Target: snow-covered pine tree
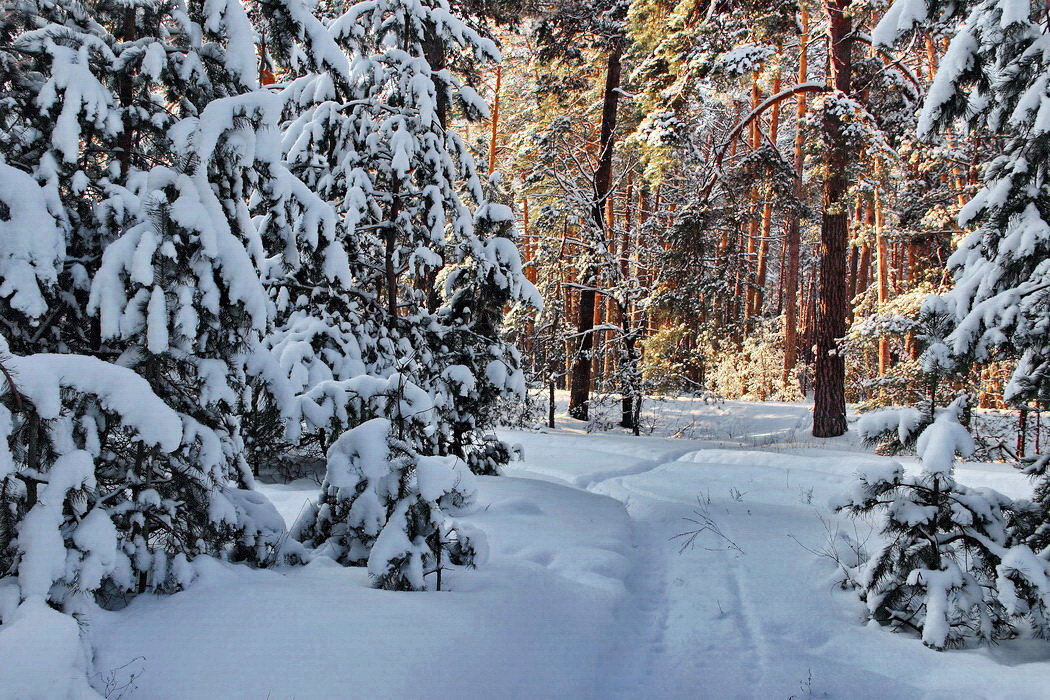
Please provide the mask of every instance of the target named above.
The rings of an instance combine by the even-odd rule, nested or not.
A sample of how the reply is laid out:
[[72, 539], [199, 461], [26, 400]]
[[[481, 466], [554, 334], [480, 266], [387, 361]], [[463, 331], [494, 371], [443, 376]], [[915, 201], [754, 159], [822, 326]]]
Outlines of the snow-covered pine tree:
[[[6, 331], [19, 355], [41, 350], [88, 352], [134, 371], [181, 420], [179, 448], [162, 450], [144, 441], [121, 437], [117, 419], [94, 411], [96, 427], [75, 438], [97, 452], [88, 504], [103, 502], [136, 580], [113, 579], [114, 591], [174, 588], [187, 582], [167, 564], [203, 553], [266, 562], [275, 553], [284, 524], [263, 497], [246, 489], [251, 479], [243, 467], [236, 409], [243, 383], [243, 360], [267, 321], [270, 307], [255, 267], [265, 254], [248, 204], [279, 221], [298, 221], [301, 228], [284, 230], [286, 247], [296, 238], [320, 235], [303, 227], [332, 228], [326, 207], [284, 169], [276, 128], [281, 116], [280, 98], [257, 90], [254, 31], [240, 3], [99, 4], [29, 3], [14, 4], [1, 21], [7, 39], [1, 58], [4, 194], [17, 185], [24, 193], [4, 203], [4, 211], [17, 217], [19, 244], [7, 246], [3, 281]], [[71, 404], [50, 410], [49, 419], [77, 420], [89, 401], [68, 390]], [[23, 430], [12, 434], [10, 447], [18, 454], [31, 436]], [[50, 227], [25, 228], [28, 206], [39, 221], [51, 216]], [[36, 267], [39, 296], [33, 297], [25, 261]], [[32, 177], [43, 185], [38, 193], [27, 188]], [[56, 243], [48, 231], [56, 227], [65, 235]], [[42, 234], [27, 244], [29, 230]], [[20, 478], [38, 479], [24, 468]]]
[[[350, 57], [350, 76], [334, 65], [317, 64], [288, 84], [285, 147], [291, 168], [340, 214], [336, 237], [346, 251], [351, 280], [323, 280], [317, 266], [303, 265], [272, 287], [288, 321], [271, 342], [285, 376], [298, 375], [294, 390], [308, 391], [308, 384], [356, 371], [387, 377], [400, 372], [435, 396], [437, 429], [416, 449], [464, 457], [479, 471], [491, 472], [507, 453], [480, 434], [492, 424], [497, 398], [523, 390], [517, 352], [500, 338], [503, 307], [518, 300], [536, 304], [535, 293], [522, 274], [520, 258], [512, 240], [512, 215], [507, 207], [488, 202], [483, 179], [467, 146], [442, 121], [449, 107], [458, 106], [468, 120], [487, 114], [486, 104], [459, 76], [477, 62], [499, 60], [495, 45], [449, 13], [448, 4], [438, 0], [386, 1], [356, 4], [328, 25], [336, 42]], [[427, 54], [437, 47], [452, 61], [436, 80]], [[341, 354], [353, 359], [338, 369], [321, 356]], [[286, 342], [297, 337], [295, 349]]]
[[[250, 487], [252, 478], [244, 460], [238, 414], [246, 381], [245, 362], [269, 323], [270, 305], [257, 271], [269, 243], [287, 255], [299, 241], [330, 237], [334, 222], [329, 209], [284, 167], [278, 132], [283, 103], [277, 95], [258, 89], [255, 33], [243, 6], [235, 2], [142, 7], [125, 14], [120, 36], [128, 36], [117, 56], [121, 77], [140, 98], [122, 105], [125, 138], [131, 132], [130, 144], [149, 143], [152, 151], [133, 153], [102, 187], [107, 197], [97, 206], [117, 237], [106, 248], [91, 287], [90, 310], [98, 315], [106, 348], [120, 354], [122, 363], [135, 369], [186, 422], [186, 447], [171, 459], [136, 463], [131, 471], [133, 492], [160, 483], [158, 503], [142, 507], [178, 507], [180, 516], [171, 520], [196, 532], [194, 538], [167, 538], [167, 546], [186, 546], [178, 542], [204, 543], [203, 551], [224, 551], [228, 542], [237, 542], [246, 557], [259, 561], [269, 556], [261, 540], [273, 540], [272, 535], [245, 530], [240, 518], [245, 494], [235, 486]], [[264, 241], [252, 211], [262, 214], [270, 236]], [[175, 108], [169, 108], [160, 96], [173, 100]], [[143, 525], [148, 537], [155, 526]]]
[[958, 26], [925, 101], [919, 123], [920, 136], [931, 138], [960, 119], [973, 131], [985, 130], [1004, 135], [1000, 154], [984, 165], [983, 187], [960, 213], [960, 224], [973, 228], [949, 261], [956, 280], [946, 299], [958, 318], [949, 340], [954, 354], [984, 361], [1003, 348], [1020, 355], [1004, 397], [1010, 403], [1050, 400], [1050, 268], [1045, 264], [1050, 254], [1050, 196], [1044, 184], [1047, 174], [1044, 111], [1050, 60], [1041, 50], [1047, 26], [1045, 14], [1030, 3], [995, 0], [961, 3], [912, 3], [895, 5], [879, 27], [878, 38], [888, 42], [899, 32], [927, 19]]
[[[3, 374], [0, 396], [0, 617], [5, 623], [22, 601], [34, 598], [76, 613], [96, 598], [104, 604], [118, 604], [126, 594], [149, 586], [155, 589], [183, 587], [194, 578], [191, 556], [204, 552], [234, 557], [249, 555], [240, 548], [259, 546], [250, 556], [265, 557], [280, 543], [262, 533], [278, 534], [283, 528], [279, 515], [263, 498], [224, 482], [210, 496], [203, 519], [170, 495], [189, 500], [211, 485], [191, 470], [143, 485], [141, 478], [147, 464], [185, 462], [186, 441], [202, 435], [188, 417], [181, 416], [161, 399], [146, 380], [128, 368], [95, 357], [56, 353], [11, 354], [5, 338], [0, 337], [0, 368]], [[28, 320], [47, 314], [46, 300], [55, 298], [63, 257], [63, 235], [48, 207], [47, 190], [22, 171], [0, 163], [0, 201], [7, 216], [0, 224], [4, 253], [0, 263], [0, 283]], [[23, 339], [34, 329], [14, 316], [12, 325]], [[210, 527], [198, 527], [211, 514]]]
[[920, 406], [886, 409], [863, 415], [857, 427], [865, 441], [892, 453], [913, 447], [923, 463], [919, 475], [906, 475], [900, 464], [893, 462], [889, 469], [859, 474], [852, 493], [838, 508], [852, 515], [880, 513], [882, 545], [853, 572], [848, 572], [848, 583], [857, 587], [872, 619], [896, 629], [920, 631], [925, 644], [938, 649], [962, 645], [968, 636], [990, 641], [1010, 632], [1009, 614], [993, 595], [999, 560], [1011, 542], [1010, 527], [1016, 504], [990, 489], [971, 489], [954, 481], [954, 456], [970, 456], [975, 444], [964, 425], [970, 421], [967, 395], [961, 395], [944, 408], [938, 408], [938, 397], [957, 364], [944, 340], [952, 325], [952, 315], [941, 299], [930, 297], [925, 304], [917, 328], [924, 351], [919, 360], [924, 381]]
[[[1047, 104], [1050, 55], [1044, 50], [1048, 29], [1046, 13], [1036, 3], [1001, 0], [969, 0], [965, 2], [945, 2], [941, 0], [898, 0], [885, 15], [872, 37], [886, 46], [913, 29], [937, 28], [953, 36], [926, 97], [919, 121], [919, 136], [932, 140], [958, 121], [973, 131], [999, 135], [997, 154], [984, 164], [982, 189], [961, 210], [959, 223], [971, 229], [948, 262], [954, 273], [954, 287], [943, 297], [956, 316], [948, 342], [953, 353], [967, 360], [981, 362], [1004, 357], [1017, 358], [1003, 398], [1014, 406], [1050, 400], [1050, 224], [1050, 191], [1045, 184], [1048, 176]], [[1028, 541], [1044, 563], [1050, 556], [1050, 456], [1043, 455], [1023, 467], [1036, 481], [1036, 507], [1041, 516], [1029, 519]]]
[[960, 645], [970, 636], [989, 641], [1009, 633], [1008, 614], [993, 593], [1000, 558], [1008, 541], [1006, 511], [1013, 505], [1009, 499], [989, 489], [971, 489], [954, 481], [954, 455], [969, 456], [974, 442], [959, 420], [966, 407], [966, 397], [961, 397], [947, 407], [936, 411], [936, 417], [917, 439], [917, 452], [923, 464], [918, 475], [905, 475], [902, 466], [895, 462], [888, 470], [860, 474], [854, 491], [838, 509], [853, 515], [882, 512], [881, 547], [851, 575], [852, 583], [857, 586], [873, 620], [893, 628], [918, 631], [926, 645], [939, 650]]
[[538, 309], [541, 305], [536, 291], [523, 275], [519, 253], [513, 241], [513, 212], [505, 205], [485, 201], [475, 212], [473, 235], [459, 237], [440, 277], [445, 301], [436, 313], [440, 329], [436, 335], [437, 358], [443, 369], [438, 379], [441, 389], [438, 409], [448, 426], [447, 440], [439, 444], [440, 451], [466, 460], [472, 472], [479, 474], [496, 474], [510, 459], [510, 449], [490, 432], [495, 423], [498, 406], [502, 401], [524, 399], [526, 389], [519, 351], [501, 337], [501, 331], [505, 310], [511, 304], [522, 303]]
[[1014, 623], [1023, 619], [1034, 635], [1046, 635], [1050, 605], [1050, 565], [1033, 550], [1042, 515], [1040, 502], [1014, 501], [989, 489], [971, 489], [954, 481], [954, 455], [969, 456], [975, 446], [965, 427], [970, 419], [967, 397], [963, 394], [945, 408], [938, 408], [938, 396], [946, 392], [945, 383], [959, 368], [959, 361], [951, 353], [945, 337], [954, 326], [954, 316], [943, 298], [931, 296], [924, 304], [916, 327], [918, 340], [925, 348], [918, 362], [924, 382], [918, 406], [883, 409], [862, 415], [857, 427], [864, 441], [892, 454], [913, 448], [922, 460], [921, 474], [907, 477], [898, 463], [885, 473], [860, 473], [853, 492], [839, 508], [853, 515], [875, 512], [882, 513], [881, 549], [847, 575], [847, 584], [858, 587], [873, 619], [897, 629], [920, 630], [925, 644], [938, 649], [961, 645], [969, 636], [989, 640], [1014, 633]]
[[[129, 501], [121, 488], [122, 476], [113, 467], [148, 454], [150, 459], [161, 459], [181, 447], [183, 427], [180, 417], [157, 397], [143, 379], [126, 368], [78, 354], [40, 354], [4, 357], [5, 386], [0, 407], [0, 556], [0, 597], [15, 591], [18, 602], [35, 595], [73, 613], [83, 608], [86, 596], [100, 595], [104, 601], [136, 589], [140, 572], [149, 571], [157, 585], [187, 585], [194, 576], [185, 552], [148, 551], [128, 521], [141, 523], [146, 510]], [[141, 502], [156, 502], [158, 491], [144, 489], [135, 494]], [[161, 520], [178, 516], [173, 510], [158, 508], [148, 516]]]
[[[85, 310], [90, 279], [89, 263], [99, 257], [102, 246], [95, 233], [92, 206], [98, 193], [87, 184], [102, 178], [120, 130], [119, 114], [113, 109], [116, 99], [105, 77], [115, 62], [110, 36], [81, 3], [24, 1], [6, 3], [0, 17], [0, 162], [25, 173], [42, 188], [38, 191], [27, 189], [26, 180], [2, 173], [4, 220], [11, 224], [4, 245], [7, 261], [0, 290], [0, 326], [13, 352], [94, 350], [98, 341]], [[34, 271], [47, 276], [36, 293], [29, 290]], [[26, 235], [27, 230], [40, 232], [38, 237]], [[26, 221], [27, 212], [37, 219]]]
[[[332, 26], [344, 41], [353, 35], [360, 60], [383, 69], [368, 91], [381, 96], [386, 108], [377, 113], [379, 130], [390, 141], [368, 149], [368, 162], [376, 171], [374, 190], [390, 198], [380, 206], [379, 233], [383, 245], [381, 285], [387, 307], [385, 319], [394, 333], [410, 341], [417, 381], [432, 393], [442, 418], [436, 439], [439, 453], [461, 456], [477, 470], [493, 473], [508, 451], [496, 449], [478, 432], [490, 427], [498, 398], [524, 389], [517, 353], [499, 335], [504, 306], [513, 302], [538, 304], [537, 295], [522, 273], [520, 258], [511, 238], [513, 218], [508, 208], [488, 201], [486, 185], [466, 144], [444, 122], [455, 107], [466, 120], [488, 116], [487, 106], [461, 76], [469, 76], [475, 65], [500, 60], [495, 44], [452, 15], [445, 0], [396, 1], [355, 7]], [[434, 79], [431, 54], [442, 53], [449, 68]]]
[[[375, 586], [395, 590], [425, 590], [424, 574], [441, 569], [444, 563], [473, 565], [483, 540], [458, 526], [448, 517], [471, 507], [476, 496], [473, 477], [463, 461], [454, 456], [423, 456], [413, 447], [428, 430], [427, 415], [433, 412], [428, 395], [399, 374], [386, 380], [362, 377], [346, 382], [333, 382], [321, 386], [331, 392], [318, 403], [311, 403], [313, 423], [318, 425], [326, 407], [337, 410], [343, 405], [352, 407], [353, 412], [340, 418], [341, 423], [355, 425], [334, 441], [328, 452], [326, 476], [319, 500], [302, 514], [292, 529], [293, 534], [316, 551], [347, 565], [367, 565]], [[349, 397], [330, 393], [340, 387], [352, 393]]]
[[[909, 329], [914, 335], [915, 342], [924, 349], [917, 362], [920, 376], [915, 391], [915, 406], [892, 407], [880, 409], [862, 415], [857, 424], [858, 432], [865, 443], [881, 454], [897, 454], [914, 448], [918, 438], [934, 420], [939, 399], [943, 399], [946, 392], [945, 385], [960, 370], [958, 358], [952, 355], [945, 339], [954, 326], [954, 316], [941, 298], [930, 295], [924, 302], [917, 321]], [[969, 414], [962, 416], [963, 425], [969, 425]]]
[[[362, 242], [353, 233], [354, 214], [347, 194], [355, 185], [352, 168], [360, 134], [353, 133], [350, 104], [367, 96], [353, 90], [349, 59], [319, 18], [299, 3], [281, 1], [253, 3], [268, 57], [282, 82], [271, 87], [280, 93], [283, 104], [281, 134], [284, 163], [321, 206], [272, 209], [258, 221], [261, 239], [268, 255], [262, 266], [262, 279], [275, 309], [275, 318], [252, 362], [252, 378], [245, 407], [245, 437], [247, 457], [253, 469], [287, 460], [299, 461], [306, 457], [323, 457], [330, 444], [346, 426], [333, 425], [334, 433], [314, 426], [303, 435], [300, 426], [287, 424], [296, 412], [296, 397], [326, 381], [350, 379], [368, 372], [362, 348], [373, 337], [363, 327], [362, 294], [354, 275]], [[286, 439], [295, 434], [296, 448], [291, 450]]]

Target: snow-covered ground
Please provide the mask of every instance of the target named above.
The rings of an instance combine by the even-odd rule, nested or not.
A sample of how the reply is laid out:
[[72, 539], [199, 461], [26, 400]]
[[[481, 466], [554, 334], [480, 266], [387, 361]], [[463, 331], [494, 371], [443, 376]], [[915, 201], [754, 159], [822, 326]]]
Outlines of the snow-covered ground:
[[[864, 453], [849, 436], [826, 442], [808, 437], [808, 407], [798, 404], [681, 402], [657, 404], [657, 436], [635, 437], [616, 432], [586, 434], [582, 425], [562, 418], [560, 430], [506, 431], [502, 437], [523, 447], [526, 460], [514, 463], [507, 476], [481, 479], [480, 507], [467, 520], [487, 533], [491, 559], [477, 570], [452, 573], [444, 592], [398, 593], [369, 589], [364, 571], [319, 560], [299, 569], [263, 571], [213, 564], [190, 590], [172, 596], [139, 598], [123, 611], [103, 614], [89, 621], [101, 681], [110, 683], [113, 696], [152, 698], [567, 698], [1046, 697], [1050, 643], [1025, 641], [945, 653], [930, 651], [914, 638], [864, 626], [859, 602], [831, 585], [834, 566], [811, 552], [827, 544], [826, 524], [864, 539], [868, 526], [837, 517], [825, 506], [863, 463], [884, 459]], [[1021, 496], [1028, 484], [1005, 464], [964, 464], [958, 480]], [[304, 479], [293, 484], [264, 486], [286, 520], [292, 520], [318, 487]], [[714, 525], [683, 550], [675, 535], [697, 528], [686, 517]]]

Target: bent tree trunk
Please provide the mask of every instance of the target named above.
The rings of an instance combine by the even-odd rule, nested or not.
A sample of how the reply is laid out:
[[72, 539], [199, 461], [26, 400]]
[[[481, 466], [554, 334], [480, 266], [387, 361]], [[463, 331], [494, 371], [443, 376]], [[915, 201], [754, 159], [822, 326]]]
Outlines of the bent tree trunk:
[[[820, 252], [821, 256], [817, 311], [813, 436], [818, 437], [834, 437], [846, 432], [844, 386], [844, 360], [836, 342], [845, 335], [846, 300], [846, 267], [848, 232], [845, 195], [848, 186], [846, 173], [850, 158], [841, 120], [832, 110], [825, 110], [822, 126], [827, 150], [827, 172], [823, 187], [823, 208]], [[845, 14], [852, 0], [827, 0], [826, 5], [829, 17], [829, 40], [833, 85], [838, 94], [849, 95], [851, 90], [852, 30], [850, 18]]]
[[[607, 60], [607, 71], [603, 97], [603, 104], [599, 146], [599, 158], [594, 177], [594, 199], [592, 204], [591, 219], [598, 238], [604, 238], [606, 225], [604, 209], [612, 187], [613, 138], [616, 125], [623, 47], [619, 42], [611, 50]], [[595, 266], [590, 265], [583, 276], [578, 309], [578, 345], [571, 376], [569, 416], [581, 420], [588, 420], [591, 383], [591, 356], [594, 344], [593, 332], [598, 272]]]

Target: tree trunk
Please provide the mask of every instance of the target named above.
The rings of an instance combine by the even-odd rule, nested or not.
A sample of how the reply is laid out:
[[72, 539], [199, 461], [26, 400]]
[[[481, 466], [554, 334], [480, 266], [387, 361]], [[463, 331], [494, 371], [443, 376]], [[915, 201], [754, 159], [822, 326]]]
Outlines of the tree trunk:
[[[785, 348], [782, 380], [784, 384], [788, 383], [797, 363], [798, 325], [798, 298], [800, 251], [800, 219], [798, 213], [793, 211], [790, 215], [787, 228], [785, 244], [785, 263], [783, 275], [783, 296], [784, 336]], [[805, 117], [807, 109], [806, 93], [799, 93], [796, 98], [796, 129], [794, 149], [794, 163], [796, 175], [795, 186], [795, 196], [801, 200], [802, 193], [802, 180], [804, 160], [804, 144], [801, 123]], [[806, 4], [802, 3], [800, 18], [801, 29], [799, 39], [800, 51], [797, 81], [800, 85], [808, 81], [808, 68], [809, 16]]]
[[[757, 182], [753, 182], [749, 192], [749, 218], [745, 235], [746, 262], [749, 274], [743, 281], [743, 320], [746, 327], [751, 328], [754, 303], [757, 290], [755, 285], [757, 278], [757, 243], [760, 227], [758, 204], [760, 200], [760, 190]], [[760, 118], [755, 118], [749, 126], [749, 144], [752, 153], [758, 150], [761, 145]], [[752, 78], [750, 111], [755, 111], [761, 100], [761, 94], [758, 83], [758, 75], [757, 70]]]
[[[124, 68], [118, 76], [117, 87], [121, 110], [123, 114], [123, 128], [118, 140], [118, 148], [117, 159], [120, 165], [121, 176], [126, 177], [130, 169], [132, 158], [132, 152], [136, 139], [131, 123], [132, 119], [131, 110], [134, 100], [133, 90], [134, 86], [133, 76], [129, 72], [130, 68]], [[133, 42], [136, 38], [136, 7], [130, 4], [124, 8], [123, 25], [120, 34], [120, 39], [125, 42]]]
[[496, 69], [495, 84], [493, 103], [491, 114], [491, 128], [488, 159], [488, 172], [491, 176], [495, 171], [501, 100], [502, 72], [502, 65], [498, 65]]
[[[857, 294], [864, 294], [867, 290], [870, 282], [869, 275], [871, 260], [870, 248], [867, 242], [861, 244], [858, 268], [857, 287]], [[869, 209], [867, 213], [869, 220], [873, 220], [873, 212]]]
[[397, 249], [397, 221], [400, 211], [399, 181], [393, 176], [391, 187], [392, 202], [390, 213], [390, 219], [384, 231], [384, 277], [387, 306], [390, 328], [394, 328], [397, 322], [398, 314], [398, 274], [394, 264], [394, 260]]
[[1023, 406], [1019, 408], [1017, 435], [1016, 438], [1016, 456], [1019, 460], [1024, 458], [1027, 450], [1027, 423], [1028, 411], [1027, 407]]
[[554, 378], [551, 378], [548, 384], [548, 397], [549, 401], [548, 406], [548, 427], [554, 430], [555, 426], [556, 399], [555, 394], [556, 387]]
[[[823, 210], [821, 226], [820, 273], [816, 343], [813, 436], [818, 437], [832, 437], [844, 434], [847, 429], [844, 397], [845, 363], [836, 342], [845, 335], [846, 297], [846, 262], [848, 237], [847, 212], [845, 197], [848, 185], [846, 174], [850, 159], [840, 116], [827, 110], [822, 123], [827, 150], [827, 172], [823, 186]], [[825, 0], [829, 17], [829, 47], [832, 79], [835, 90], [847, 96], [851, 93], [852, 48], [853, 43], [851, 19], [845, 14], [852, 0]]]
[[[773, 209], [772, 194], [767, 194], [767, 200], [763, 205], [756, 271], [755, 289], [752, 299], [752, 309], [750, 315], [755, 318], [761, 315], [765, 297], [765, 287], [767, 282], [769, 250]], [[771, 109], [769, 129], [769, 140], [776, 146], [779, 136], [779, 127], [781, 104], [778, 100]], [[781, 72], [778, 64], [774, 74], [771, 93], [775, 95], [781, 92]], [[778, 44], [777, 53], [781, 52], [782, 46]]]
[[[873, 206], [874, 210], [874, 234], [876, 238], [877, 298], [880, 305], [885, 304], [889, 297], [889, 252], [887, 248], [887, 242], [883, 235], [883, 220], [879, 187], [876, 185], [874, 192]], [[881, 377], [888, 371], [891, 359], [890, 355], [889, 340], [882, 335], [879, 339], [878, 354], [878, 373]]]
[[435, 113], [442, 128], [447, 128], [448, 102], [446, 84], [439, 74], [447, 67], [447, 60], [444, 52], [445, 48], [444, 40], [431, 28], [427, 30], [422, 46], [424, 57], [431, 70], [432, 80], [438, 97], [435, 107]]
[[[630, 296], [626, 296], [621, 303], [620, 312], [621, 333], [624, 345], [624, 351], [620, 361], [624, 366], [620, 366], [621, 377], [631, 377], [631, 382], [621, 382], [621, 427], [633, 429], [637, 435], [638, 427], [636, 421], [635, 398], [641, 388], [636, 386], [638, 358], [635, 349], [635, 337], [633, 333], [633, 317]], [[624, 225], [618, 252], [619, 274], [622, 283], [626, 283], [630, 276], [630, 237], [633, 227], [633, 175], [628, 172], [626, 186]]]
[[[594, 199], [591, 213], [592, 221], [600, 237], [604, 237], [605, 227], [605, 203], [611, 189], [613, 152], [621, 73], [622, 46], [618, 43], [611, 51], [607, 60], [607, 71], [603, 99], [602, 117], [600, 133], [598, 166], [594, 176]], [[589, 403], [591, 387], [591, 355], [594, 343], [593, 333], [597, 278], [597, 270], [592, 264], [586, 272], [582, 281], [584, 288], [580, 291], [577, 330], [579, 337], [578, 350], [572, 371], [569, 407], [569, 415], [580, 420], [587, 420], [589, 416]]]
[[[847, 319], [849, 323], [853, 321], [852, 301], [858, 292], [858, 288], [857, 284], [858, 278], [859, 254], [859, 248], [855, 245], [849, 247], [849, 269], [847, 283]], [[860, 221], [862, 217], [858, 216], [856, 221]]]

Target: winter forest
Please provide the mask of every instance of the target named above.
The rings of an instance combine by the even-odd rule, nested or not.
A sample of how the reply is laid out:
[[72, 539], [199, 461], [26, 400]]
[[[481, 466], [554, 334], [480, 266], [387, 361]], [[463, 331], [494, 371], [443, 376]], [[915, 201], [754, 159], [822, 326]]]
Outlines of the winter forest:
[[1050, 355], [1050, 9], [1028, 0], [0, 0], [0, 698], [809, 698], [1046, 697], [1050, 657]]

